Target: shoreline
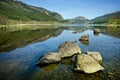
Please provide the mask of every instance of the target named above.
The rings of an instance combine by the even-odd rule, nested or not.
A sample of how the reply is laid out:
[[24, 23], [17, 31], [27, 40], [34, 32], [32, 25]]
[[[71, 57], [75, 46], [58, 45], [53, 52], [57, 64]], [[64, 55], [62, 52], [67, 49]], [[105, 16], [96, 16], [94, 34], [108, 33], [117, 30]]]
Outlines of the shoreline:
[[63, 27], [67, 26], [65, 27], [70, 26], [107, 26], [105, 27], [112, 26], [116, 26], [120, 27], [120, 24], [115, 25], [113, 24], [71, 24], [63, 23], [65, 24], [61, 23], [38, 23], [40, 24], [33, 23], [29, 23], [31, 24], [25, 23], [26, 24], [22, 23], [20, 24], [12, 24], [0, 25], [0, 27], [4, 27], [9, 26], [7, 27], [16, 26], [21, 26], [19, 27], [24, 26], [65, 26]]

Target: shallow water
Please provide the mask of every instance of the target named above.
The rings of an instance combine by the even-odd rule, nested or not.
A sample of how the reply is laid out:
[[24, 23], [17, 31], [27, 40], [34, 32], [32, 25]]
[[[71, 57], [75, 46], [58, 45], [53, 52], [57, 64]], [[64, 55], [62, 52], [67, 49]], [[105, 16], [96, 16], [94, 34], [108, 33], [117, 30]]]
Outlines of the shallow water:
[[[118, 28], [117, 29], [113, 29], [111, 30], [105, 27], [99, 27], [79, 26], [76, 26], [72, 27], [68, 28], [70, 29], [65, 29], [58, 34], [59, 35], [49, 37], [46, 39], [45, 40], [30, 44], [30, 43], [26, 45], [23, 47], [19, 47], [17, 48], [6, 52], [2, 51], [0, 53], [0, 80], [116, 80], [120, 79], [120, 55], [120, 35], [118, 35], [120, 32]], [[101, 72], [97, 72], [93, 74], [86, 74], [78, 72], [74, 72], [72, 66], [71, 58], [67, 58], [63, 59], [60, 63], [52, 64], [42, 67], [36, 66], [36, 64], [40, 57], [47, 53], [48, 52], [55, 52], [58, 50], [58, 46], [65, 41], [77, 41], [78, 44], [82, 50], [83, 55], [87, 50], [90, 51], [99, 51], [101, 54], [103, 58], [103, 64], [102, 64], [105, 68], [105, 70]], [[79, 39], [82, 35], [86, 35], [84, 34], [89, 34], [90, 38], [89, 42], [80, 42]], [[98, 28], [102, 31], [101, 32], [100, 34], [94, 34], [93, 31], [94, 28]], [[73, 31], [77, 31], [77, 33], [72, 33]], [[114, 35], [118, 34], [117, 35], [117, 36]]]

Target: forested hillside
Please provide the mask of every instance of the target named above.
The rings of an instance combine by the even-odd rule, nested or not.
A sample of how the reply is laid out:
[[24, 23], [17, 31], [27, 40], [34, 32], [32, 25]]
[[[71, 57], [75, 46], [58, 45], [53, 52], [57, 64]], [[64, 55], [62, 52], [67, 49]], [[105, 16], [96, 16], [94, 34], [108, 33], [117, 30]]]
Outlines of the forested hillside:
[[106, 23], [109, 24], [120, 24], [120, 11], [116, 12], [104, 15], [103, 16], [97, 17], [89, 21], [89, 23], [100, 24]]
[[0, 0], [0, 24], [5, 24], [7, 20], [14, 20], [29, 21], [33, 20], [36, 21], [62, 21], [63, 19], [61, 15], [55, 12], [52, 12], [40, 7], [36, 7], [34, 6], [28, 5], [20, 1], [14, 0]]

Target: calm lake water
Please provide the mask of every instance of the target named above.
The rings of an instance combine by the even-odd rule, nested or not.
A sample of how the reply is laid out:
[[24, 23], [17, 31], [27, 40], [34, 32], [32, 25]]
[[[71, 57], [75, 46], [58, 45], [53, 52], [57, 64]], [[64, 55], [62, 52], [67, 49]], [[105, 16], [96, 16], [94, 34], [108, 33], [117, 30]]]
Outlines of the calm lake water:
[[[111, 27], [95, 26], [71, 26], [69, 25], [67, 29], [63, 28], [43, 29], [38, 29], [30, 30], [24, 29], [26, 30], [9, 31], [8, 28], [0, 28], [0, 80], [119, 80], [120, 78], [120, 27], [114, 27], [116, 26]], [[103, 65], [105, 69], [106, 70], [98, 72], [91, 74], [86, 74], [78, 72], [74, 72], [72, 66], [71, 58], [67, 58], [63, 59], [60, 63], [52, 64], [42, 67], [36, 66], [37, 61], [44, 55], [48, 52], [55, 52], [58, 50], [58, 46], [65, 41], [77, 41], [78, 44], [82, 50], [82, 53], [85, 54], [87, 50], [90, 51], [99, 51], [101, 54], [103, 58]], [[87, 35], [85, 34], [89, 34], [90, 38], [89, 42], [80, 42], [79, 39], [82, 35]], [[93, 31], [94, 28], [99, 28], [102, 32], [98, 34], [94, 34]], [[73, 33], [75, 31], [78, 33]]]

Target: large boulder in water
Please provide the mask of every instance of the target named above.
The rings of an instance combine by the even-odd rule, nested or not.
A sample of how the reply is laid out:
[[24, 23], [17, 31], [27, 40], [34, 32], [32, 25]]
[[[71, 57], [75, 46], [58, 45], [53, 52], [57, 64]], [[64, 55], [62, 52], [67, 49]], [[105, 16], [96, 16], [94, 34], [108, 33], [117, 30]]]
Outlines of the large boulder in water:
[[52, 63], [59, 62], [61, 59], [61, 54], [57, 53], [53, 52], [55, 53], [52, 52], [47, 53], [45, 56], [44, 56], [38, 61], [37, 65], [43, 65]]
[[74, 68], [75, 67], [74, 69], [78, 71], [83, 71], [85, 73], [89, 73], [87, 74], [98, 72], [96, 71], [104, 70], [104, 69], [94, 58], [87, 54], [79, 54], [76, 56], [76, 60], [74, 59], [73, 59], [75, 64]]
[[78, 43], [74, 42], [66, 41], [66, 42], [62, 44], [58, 47], [58, 51], [61, 55], [63, 57], [69, 57], [74, 55], [75, 54], [79, 54], [77, 53], [81, 54], [81, 50], [77, 44]]
[[87, 51], [87, 54], [91, 56], [97, 61], [101, 64], [102, 62], [102, 57], [100, 53], [101, 52], [91, 52]]

